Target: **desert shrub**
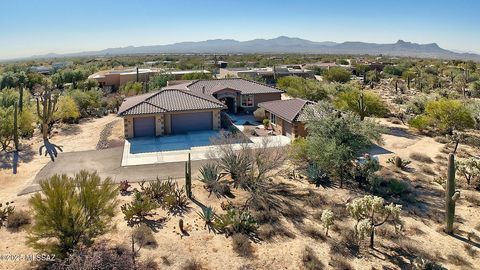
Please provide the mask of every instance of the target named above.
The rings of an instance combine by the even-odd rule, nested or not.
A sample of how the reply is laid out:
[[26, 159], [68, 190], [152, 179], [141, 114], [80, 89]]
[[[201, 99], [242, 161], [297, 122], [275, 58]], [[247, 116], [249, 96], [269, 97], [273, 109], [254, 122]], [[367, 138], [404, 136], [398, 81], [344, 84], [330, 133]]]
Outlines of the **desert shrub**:
[[86, 247], [80, 247], [72, 251], [65, 259], [56, 261], [49, 269], [56, 270], [76, 270], [80, 269], [85, 270], [96, 270], [100, 266], [105, 269], [129, 270], [134, 268], [131, 251], [122, 247], [112, 248], [108, 246], [106, 241], [103, 241], [88, 248]]
[[31, 219], [30, 215], [27, 211], [23, 210], [19, 210], [21, 211], [16, 211], [8, 215], [6, 222], [6, 228], [13, 231], [17, 231], [26, 225], [31, 224]]
[[0, 203], [0, 228], [2, 227], [7, 220], [9, 215], [13, 214], [15, 209], [15, 207], [11, 204], [15, 203], [12, 201], [10, 202]]
[[406, 169], [411, 162], [410, 160], [406, 159], [402, 159], [401, 157], [397, 156], [389, 158], [388, 158], [386, 163], [391, 164], [392, 164], [397, 168], [404, 170]]
[[185, 193], [185, 190], [179, 187], [177, 182], [171, 179], [165, 180], [167, 181], [157, 179], [156, 181], [149, 182], [146, 186], [145, 182], [140, 183], [140, 192], [154, 201], [164, 209], [166, 209], [171, 212], [184, 211], [188, 206], [188, 199]]
[[57, 110], [54, 114], [54, 118], [65, 123], [73, 123], [77, 121], [77, 120], [80, 116], [80, 112], [76, 103], [74, 99], [70, 96], [66, 95], [67, 96], [62, 96], [58, 99]]
[[[384, 101], [378, 95], [373, 92], [366, 92], [357, 89], [353, 89], [348, 91], [342, 92], [335, 97], [334, 102], [335, 107], [339, 109], [353, 112], [361, 117], [361, 119], [368, 116], [374, 116], [383, 117], [388, 111]], [[362, 102], [363, 107], [359, 106]]]
[[323, 73], [323, 78], [328, 81], [332, 82], [336, 82], [345, 83], [349, 81], [351, 76], [351, 72], [343, 68], [338, 67], [334, 67], [329, 69]]
[[407, 113], [417, 115], [423, 114], [425, 111], [426, 104], [429, 99], [426, 95], [417, 95], [407, 103], [406, 110]]
[[114, 215], [115, 208], [117, 204], [116, 197], [118, 193], [117, 187], [112, 182], [110, 178], [102, 180], [96, 172], [79, 171], [73, 178], [66, 175], [55, 175], [45, 180], [40, 183], [41, 192], [34, 194], [29, 201], [33, 214], [33, 224], [29, 231], [27, 243], [35, 249], [64, 256], [80, 244], [90, 245], [96, 237], [104, 234], [109, 230], [111, 219]]
[[388, 187], [389, 193], [395, 196], [400, 196], [408, 192], [409, 190], [409, 184], [403, 180], [391, 179], [392, 180], [388, 181]]
[[153, 234], [151, 229], [146, 225], [144, 224], [140, 224], [140, 225], [135, 227], [132, 233], [132, 238], [135, 244], [140, 248], [146, 247], [149, 248], [155, 248], [159, 245], [158, 244]]
[[333, 269], [346, 270], [353, 270], [355, 269], [346, 259], [335, 256], [336, 257], [331, 257], [330, 260], [329, 264]]
[[380, 169], [380, 165], [378, 159], [374, 158], [367, 154], [366, 154], [362, 160], [356, 160], [354, 165], [352, 169], [352, 173], [353, 178], [359, 185], [364, 187], [367, 186], [371, 187], [372, 189], [376, 188], [377, 184], [378, 176], [374, 174]]
[[248, 237], [242, 234], [234, 234], [232, 237], [232, 246], [234, 251], [239, 255], [243, 257], [252, 257], [253, 255], [253, 248], [250, 241]]
[[183, 264], [181, 268], [183, 270], [203, 270], [205, 269], [200, 261], [199, 261], [195, 259], [190, 259]]
[[[381, 141], [381, 128], [374, 122], [367, 119], [363, 121], [356, 115], [349, 112], [342, 114], [334, 111], [328, 104], [321, 103], [315, 106], [317, 113], [307, 110], [307, 128], [309, 131], [307, 151], [309, 160], [327, 173], [328, 177], [339, 180], [342, 187], [344, 179], [350, 179], [351, 175], [352, 163], [373, 141]], [[317, 116], [321, 113], [321, 117]]]
[[412, 152], [409, 157], [413, 160], [425, 163], [433, 163], [433, 160], [427, 155], [422, 153], [416, 152]]
[[288, 95], [292, 97], [301, 98], [309, 100], [314, 101], [325, 99], [328, 95], [325, 83], [320, 82], [316, 80], [306, 79], [296, 76], [284, 76], [286, 77], [279, 78], [277, 82], [277, 87], [286, 91]]
[[66, 95], [71, 97], [77, 105], [81, 115], [84, 116], [95, 115], [96, 111], [101, 107], [101, 99], [103, 95], [101, 91], [97, 90], [90, 90], [86, 91], [78, 90], [66, 91]]
[[304, 203], [305, 205], [313, 208], [317, 208], [322, 206], [325, 204], [325, 200], [323, 199], [321, 195], [310, 189], [308, 190], [308, 194], [304, 199]]
[[463, 130], [469, 128], [473, 128], [475, 124], [471, 111], [462, 104], [462, 102], [458, 100], [441, 99], [437, 101], [431, 101], [427, 102], [424, 114], [413, 118], [408, 123], [413, 127], [422, 130], [429, 128], [437, 130], [442, 134], [448, 134], [455, 130]]
[[473, 246], [467, 243], [465, 243], [464, 246], [464, 248], [466, 252], [470, 257], [475, 258], [477, 256], [478, 252], [478, 250]]
[[226, 175], [220, 171], [220, 167], [218, 165], [211, 163], [206, 163], [199, 170], [201, 175], [200, 179], [204, 184], [205, 189], [209, 190], [209, 197], [212, 193], [219, 197], [220, 197], [230, 193], [230, 187], [226, 181], [221, 179]]
[[413, 265], [413, 269], [418, 270], [445, 270], [448, 268], [446, 268], [441, 265], [437, 263], [421, 257], [418, 257], [414, 260]]
[[306, 246], [302, 254], [302, 258], [301, 258], [303, 266], [308, 270], [320, 270], [324, 269], [324, 265], [319, 259], [314, 252], [312, 248]]
[[265, 224], [261, 225], [257, 231], [257, 233], [260, 238], [261, 239], [265, 240], [269, 240], [277, 236], [280, 237], [286, 237], [292, 239], [293, 239], [297, 236], [295, 234], [277, 222], [278, 223], [269, 224]]
[[428, 175], [436, 175], [435, 171], [429, 166], [425, 165], [421, 165], [420, 168], [420, 170], [424, 173]]
[[221, 215], [215, 219], [214, 224], [215, 228], [229, 235], [236, 233], [245, 233], [247, 234], [256, 231], [257, 227], [257, 223], [251, 214], [251, 213], [245, 210], [238, 210], [233, 208], [228, 210], [226, 214]]
[[325, 237], [317, 227], [311, 224], [303, 227], [303, 233], [309, 237], [316, 240], [324, 240], [325, 238]]
[[144, 195], [140, 192], [135, 192], [134, 197], [132, 202], [128, 203], [121, 206], [121, 210], [124, 215], [125, 220], [131, 224], [138, 222], [144, 221], [146, 216], [152, 215], [153, 210], [159, 207], [158, 204], [149, 197]]
[[307, 170], [306, 171], [309, 182], [313, 183], [318, 186], [319, 186], [323, 183], [327, 182], [329, 180], [327, 174], [315, 163], [311, 163], [307, 166]]

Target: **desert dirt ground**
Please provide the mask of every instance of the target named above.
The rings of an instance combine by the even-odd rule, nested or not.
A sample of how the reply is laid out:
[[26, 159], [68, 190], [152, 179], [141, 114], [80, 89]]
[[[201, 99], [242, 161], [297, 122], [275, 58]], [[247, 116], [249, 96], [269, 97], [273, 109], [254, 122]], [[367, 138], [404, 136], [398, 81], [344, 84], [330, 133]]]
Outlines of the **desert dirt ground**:
[[[216, 234], [206, 229], [198, 214], [201, 209], [201, 204], [213, 207], [218, 213], [222, 213], [221, 204], [228, 199], [210, 196], [198, 180], [198, 172], [194, 172], [193, 191], [197, 203], [191, 201], [189, 210], [181, 214], [173, 215], [159, 209], [151, 219], [163, 220], [156, 225], [154, 234], [159, 246], [154, 249], [141, 249], [139, 260], [151, 258], [157, 262], [162, 269], [180, 269], [188, 260], [195, 259], [206, 269], [303, 269], [302, 256], [306, 246], [311, 247], [325, 269], [341, 269], [348, 265], [355, 269], [409, 269], [410, 262], [418, 255], [440, 263], [450, 269], [478, 269], [480, 245], [480, 192], [464, 187], [456, 209], [456, 238], [443, 233], [443, 187], [433, 180], [445, 172], [448, 147], [432, 138], [413, 133], [406, 126], [393, 124], [381, 118], [387, 130], [380, 147], [386, 152], [378, 157], [383, 168], [380, 173], [385, 177], [403, 179], [408, 182], [410, 191], [406, 198], [391, 198], [396, 202], [404, 205], [402, 215], [405, 227], [397, 234], [391, 225], [386, 225], [377, 230], [376, 250], [367, 249], [365, 242], [355, 246], [349, 235], [353, 228], [354, 222], [345, 211], [345, 203], [365, 193], [353, 186], [340, 189], [337, 185], [316, 187], [305, 179], [291, 179], [280, 174], [271, 181], [286, 189], [277, 198], [288, 203], [275, 224], [261, 224], [257, 236], [253, 241], [253, 255], [246, 257], [239, 256], [232, 248], [232, 239], [222, 234]], [[62, 146], [64, 151], [79, 151], [96, 149], [105, 125], [118, 119], [111, 115], [103, 118], [90, 120], [58, 132], [50, 141]], [[32, 180], [35, 175], [50, 159], [35, 154], [29, 162], [20, 164], [17, 175], [11, 176], [11, 169], [0, 170], [0, 201], [14, 200], [17, 209], [27, 209], [30, 195], [16, 196], [19, 191]], [[0, 254], [31, 254], [36, 252], [25, 244], [27, 231], [13, 232], [0, 228]], [[119, 206], [131, 200], [132, 196], [119, 196], [118, 212], [113, 221], [113, 230], [99, 239], [105, 239], [111, 244], [129, 245], [129, 238], [132, 228], [127, 225]], [[413, 153], [424, 153], [432, 159], [431, 163], [413, 161], [408, 171], [395, 170], [385, 160], [395, 155], [407, 158]], [[318, 218], [319, 213], [326, 208], [332, 209], [336, 217], [335, 225], [327, 238]], [[0, 269], [27, 269], [35, 267], [26, 261], [12, 262], [0, 261]], [[122, 140], [122, 124], [117, 121], [107, 139], [114, 145]], [[230, 200], [236, 205], [245, 201], [247, 194], [241, 190], [233, 190], [235, 198]], [[462, 145], [459, 155], [479, 155], [479, 151]], [[189, 229], [189, 237], [180, 233], [178, 223], [181, 218]], [[37, 149], [42, 141], [37, 138], [32, 142], [32, 149]], [[459, 178], [459, 186], [464, 186]]]

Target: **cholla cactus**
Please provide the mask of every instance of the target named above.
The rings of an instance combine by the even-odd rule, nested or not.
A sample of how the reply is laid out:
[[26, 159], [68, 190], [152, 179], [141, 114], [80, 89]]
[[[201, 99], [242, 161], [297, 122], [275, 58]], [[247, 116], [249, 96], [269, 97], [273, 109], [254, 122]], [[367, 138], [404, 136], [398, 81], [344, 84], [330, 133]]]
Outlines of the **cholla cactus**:
[[386, 205], [383, 198], [370, 195], [368, 195], [361, 198], [357, 198], [347, 205], [347, 210], [352, 217], [357, 221], [355, 228], [356, 236], [363, 240], [366, 236], [370, 235], [370, 247], [373, 248], [375, 232], [375, 229], [390, 220], [396, 225], [400, 220], [401, 205], [396, 205], [392, 203], [388, 205]]
[[322, 211], [321, 220], [323, 226], [326, 230], [326, 236], [328, 236], [328, 233], [330, 226], [334, 224], [334, 215], [332, 211], [328, 209], [326, 209]]
[[465, 178], [468, 184], [470, 185], [472, 180], [477, 178], [480, 177], [480, 159], [472, 157], [458, 161], [456, 165], [457, 167], [457, 171], [462, 174]]

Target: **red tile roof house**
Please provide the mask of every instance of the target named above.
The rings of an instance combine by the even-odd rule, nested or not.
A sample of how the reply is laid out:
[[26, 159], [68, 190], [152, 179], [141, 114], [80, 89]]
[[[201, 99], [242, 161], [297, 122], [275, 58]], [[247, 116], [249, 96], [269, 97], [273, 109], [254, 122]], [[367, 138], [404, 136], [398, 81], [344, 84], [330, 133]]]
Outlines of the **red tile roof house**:
[[265, 109], [266, 118], [270, 120], [276, 131], [292, 139], [300, 137], [304, 137], [308, 134], [305, 128], [305, 123], [306, 117], [305, 112], [306, 108], [313, 106], [314, 102], [297, 98], [293, 99], [272, 101], [268, 102], [258, 103], [258, 107]]
[[242, 112], [251, 113], [257, 109], [259, 103], [280, 100], [283, 91], [263, 84], [239, 78], [234, 79], [206, 80], [198, 80], [193, 82], [165, 87], [158, 91], [126, 98], [119, 109], [118, 115], [124, 118], [124, 130], [126, 138], [153, 136], [159, 136], [171, 134], [179, 134], [204, 130], [220, 130], [220, 110], [227, 110], [231, 113], [238, 113]]

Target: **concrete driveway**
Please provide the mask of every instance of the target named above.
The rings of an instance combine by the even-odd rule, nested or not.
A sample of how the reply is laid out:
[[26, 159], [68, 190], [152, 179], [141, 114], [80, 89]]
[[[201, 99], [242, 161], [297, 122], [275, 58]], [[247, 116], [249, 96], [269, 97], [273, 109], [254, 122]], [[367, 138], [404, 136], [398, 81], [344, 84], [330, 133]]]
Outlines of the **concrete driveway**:
[[[136, 182], [146, 180], [165, 179], [171, 178], [180, 179], [184, 179], [184, 172], [186, 156], [178, 162], [174, 162], [161, 164], [145, 165], [122, 167], [121, 164], [123, 147], [109, 148], [111, 149], [61, 153], [60, 152], [55, 162], [50, 162], [38, 172], [32, 184], [18, 194], [21, 195], [40, 190], [38, 183], [42, 180], [50, 177], [56, 174], [62, 174], [73, 175], [80, 170], [97, 171], [102, 178], [111, 177], [113, 181], [119, 183], [120, 181], [127, 180], [130, 182]], [[200, 160], [198, 161], [192, 161], [192, 171], [197, 172], [202, 165], [208, 160]]]
[[125, 141], [121, 164], [123, 166], [129, 166], [151, 164], [169, 163], [173, 162], [186, 161], [190, 152], [192, 160], [200, 160], [207, 159], [207, 153], [211, 148], [211, 139], [220, 135], [220, 132], [216, 131], [202, 131], [198, 132], [192, 132], [187, 134], [183, 134], [151, 138], [147, 137], [143, 138], [136, 138]]

